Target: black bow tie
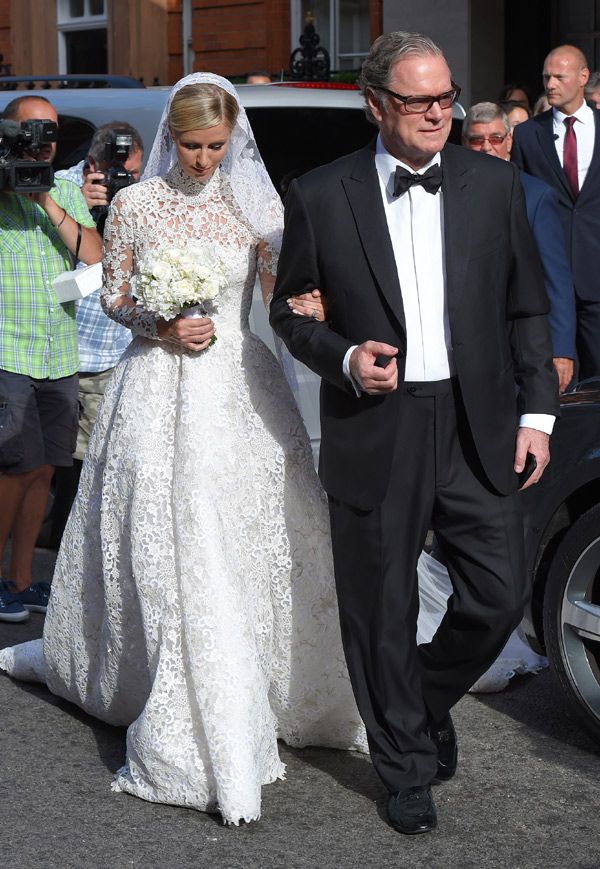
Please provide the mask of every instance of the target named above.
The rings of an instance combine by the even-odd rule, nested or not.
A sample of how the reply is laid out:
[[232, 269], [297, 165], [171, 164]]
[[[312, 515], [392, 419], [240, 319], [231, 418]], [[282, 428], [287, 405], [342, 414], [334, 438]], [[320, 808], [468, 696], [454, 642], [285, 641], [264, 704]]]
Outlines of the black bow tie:
[[412, 173], [399, 166], [395, 169], [394, 188], [394, 197], [402, 195], [413, 185], [422, 185], [427, 192], [433, 194], [437, 193], [442, 183], [442, 165], [436, 164], [422, 174]]

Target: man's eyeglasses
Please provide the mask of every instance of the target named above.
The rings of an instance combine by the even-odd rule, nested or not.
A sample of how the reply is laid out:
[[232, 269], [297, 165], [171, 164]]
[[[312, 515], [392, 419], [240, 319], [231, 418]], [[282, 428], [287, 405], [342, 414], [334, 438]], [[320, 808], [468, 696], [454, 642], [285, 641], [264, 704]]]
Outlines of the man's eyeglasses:
[[452, 89], [443, 93], [434, 96], [424, 95], [404, 96], [384, 87], [378, 87], [377, 89], [400, 101], [404, 104], [406, 112], [423, 114], [429, 111], [434, 103], [438, 103], [441, 109], [446, 109], [451, 107], [457, 100], [461, 92], [461, 88], [452, 81]]
[[492, 147], [500, 146], [505, 140], [508, 134], [499, 134], [495, 133], [488, 136], [476, 135], [467, 136], [468, 143], [472, 146], [481, 147], [487, 140]]

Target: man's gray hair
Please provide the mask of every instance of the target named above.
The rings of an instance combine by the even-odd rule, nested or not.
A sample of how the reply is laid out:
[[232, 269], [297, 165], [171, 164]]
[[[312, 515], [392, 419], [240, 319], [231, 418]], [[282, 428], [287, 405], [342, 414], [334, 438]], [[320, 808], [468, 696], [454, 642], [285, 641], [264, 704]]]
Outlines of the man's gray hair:
[[498, 104], [491, 102], [481, 102], [472, 106], [467, 113], [463, 121], [462, 132], [463, 139], [467, 138], [473, 124], [482, 123], [484, 124], [491, 123], [497, 120], [501, 120], [504, 126], [506, 135], [511, 132], [511, 124], [505, 112]]
[[[369, 54], [362, 65], [361, 72], [357, 82], [365, 101], [365, 110], [367, 118], [371, 123], [378, 124], [371, 111], [367, 98], [367, 89], [377, 90], [382, 87], [388, 87], [392, 68], [396, 62], [412, 55], [419, 56], [434, 56], [444, 58], [441, 48], [431, 39], [423, 34], [400, 31], [396, 31], [378, 37], [372, 45]], [[385, 94], [381, 92], [380, 97], [383, 104], [387, 106], [387, 99]]]
[[594, 91], [600, 88], [600, 71], [594, 71], [590, 73], [588, 81], [584, 88], [584, 93], [586, 97], [591, 95]]
[[110, 121], [95, 130], [88, 149], [88, 157], [91, 157], [96, 165], [104, 161], [106, 144], [110, 139], [113, 130], [117, 129], [121, 130], [132, 137], [132, 151], [140, 150], [143, 153], [144, 148], [142, 139], [138, 131], [128, 123], [119, 121]]

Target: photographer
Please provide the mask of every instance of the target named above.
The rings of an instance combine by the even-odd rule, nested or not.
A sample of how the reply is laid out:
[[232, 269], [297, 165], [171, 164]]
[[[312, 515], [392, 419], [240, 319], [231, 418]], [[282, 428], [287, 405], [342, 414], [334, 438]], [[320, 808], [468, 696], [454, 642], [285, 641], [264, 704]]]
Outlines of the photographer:
[[[54, 510], [51, 544], [57, 546], [78, 485], [79, 476], [98, 408], [112, 370], [131, 340], [132, 332], [106, 316], [100, 304], [99, 290], [76, 302], [76, 310], [80, 363], [79, 378], [79, 394], [80, 414], [73, 468], [64, 470], [57, 476], [57, 489]], [[105, 215], [116, 185], [123, 186], [139, 181], [143, 156], [143, 142], [137, 130], [126, 123], [113, 121], [97, 128], [91, 141], [87, 158], [69, 169], [58, 171], [55, 176], [72, 181], [80, 187], [89, 209], [99, 224], [103, 226]]]
[[58, 171], [57, 175], [72, 181], [80, 186], [85, 199], [97, 222], [98, 228], [102, 231], [108, 206], [117, 190], [132, 183], [139, 181], [143, 156], [143, 143], [138, 131], [127, 123], [112, 121], [103, 125], [96, 130], [90, 144], [87, 159], [67, 170]]
[[[4, 186], [0, 193], [0, 500], [0, 565], [8, 535], [13, 535], [9, 571], [0, 582], [0, 621], [22, 621], [28, 617], [28, 610], [45, 611], [49, 589], [46, 583], [31, 584], [32, 554], [45, 511], [49, 488], [55, 467], [71, 465], [78, 418], [77, 387], [78, 353], [73, 303], [60, 304], [53, 291], [52, 280], [71, 268], [71, 254], [90, 264], [101, 259], [101, 240], [78, 187], [60, 178], [49, 189], [27, 193], [27, 173], [21, 171], [18, 192]], [[44, 139], [43, 129], [58, 123], [56, 111], [45, 98], [24, 95], [8, 103], [3, 117], [22, 127], [42, 129], [41, 140], [34, 148], [23, 146], [19, 160], [40, 162], [43, 177], [52, 180], [50, 165], [56, 153], [56, 142]]]

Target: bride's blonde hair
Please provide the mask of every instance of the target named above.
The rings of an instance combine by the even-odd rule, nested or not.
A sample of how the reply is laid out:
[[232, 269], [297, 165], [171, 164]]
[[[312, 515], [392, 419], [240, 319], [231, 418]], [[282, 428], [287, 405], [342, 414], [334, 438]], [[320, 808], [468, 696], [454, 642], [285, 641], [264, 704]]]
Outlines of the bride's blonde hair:
[[168, 118], [169, 126], [173, 135], [177, 136], [188, 131], [207, 128], [224, 123], [232, 130], [235, 125], [239, 110], [239, 106], [235, 97], [216, 85], [205, 83], [184, 85], [174, 96], [170, 108]]

